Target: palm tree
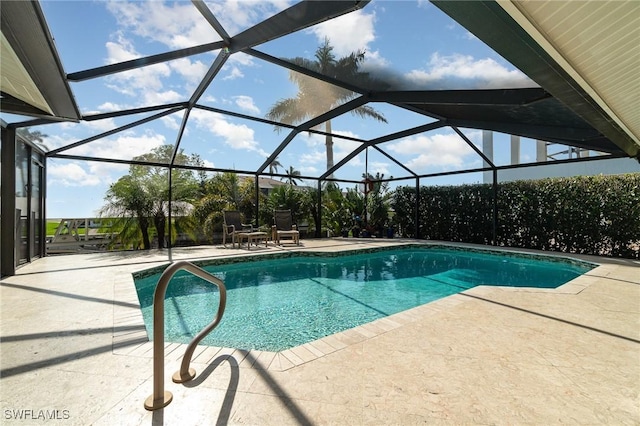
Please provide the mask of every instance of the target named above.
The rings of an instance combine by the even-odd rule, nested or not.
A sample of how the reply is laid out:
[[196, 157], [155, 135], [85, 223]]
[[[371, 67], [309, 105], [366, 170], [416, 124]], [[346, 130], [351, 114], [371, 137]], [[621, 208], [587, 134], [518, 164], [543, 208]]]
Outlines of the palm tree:
[[276, 157], [269, 165], [269, 174], [273, 174], [278, 172], [278, 168], [281, 167], [282, 167], [282, 165], [278, 160]]
[[285, 171], [286, 175], [286, 179], [289, 184], [292, 185], [296, 185], [297, 187], [297, 181], [301, 180], [300, 179], [301, 173], [292, 166], [290, 166], [288, 170]]
[[[123, 176], [116, 182], [111, 185], [104, 198], [105, 204], [100, 211], [100, 216], [113, 218], [121, 240], [138, 247], [140, 239], [143, 249], [151, 249], [151, 237], [148, 229], [151, 224], [155, 227], [158, 240], [158, 248], [164, 248], [167, 229], [171, 239], [175, 234], [173, 228], [176, 222], [167, 225], [169, 197], [168, 167], [132, 164], [129, 169], [129, 174]], [[199, 183], [192, 171], [187, 169], [172, 169], [172, 214], [174, 218], [187, 215], [190, 205], [199, 194]], [[169, 164], [174, 149], [172, 145], [162, 145], [145, 154], [133, 158], [134, 161]], [[186, 155], [181, 149], [176, 156], [176, 164], [189, 165], [200, 158]]]
[[[349, 100], [354, 98], [357, 94], [349, 90], [329, 84], [301, 73], [291, 71], [288, 78], [297, 85], [299, 90], [296, 98], [288, 98], [277, 101], [268, 112], [266, 116], [268, 119], [289, 124], [299, 123], [322, 114]], [[289, 60], [298, 65], [338, 80], [361, 84], [370, 80], [368, 74], [358, 70], [359, 66], [364, 59], [365, 52], [358, 51], [337, 60], [332, 52], [333, 48], [326, 37], [324, 43], [315, 52], [315, 61], [304, 58], [296, 58]], [[324, 124], [326, 135], [325, 140], [327, 164], [327, 171], [334, 166], [333, 153], [333, 145], [331, 121], [327, 120]], [[361, 117], [370, 117], [382, 122], [387, 122], [384, 116], [371, 107], [365, 105], [352, 110], [352, 113]], [[281, 130], [277, 126], [276, 131]]]
[[137, 176], [130, 174], [122, 177], [108, 189], [105, 195], [105, 204], [100, 210], [99, 216], [113, 218], [112, 231], [118, 231], [118, 241], [128, 245], [132, 245], [134, 249], [138, 249], [141, 242], [144, 250], [149, 250], [151, 246], [149, 231], [151, 211], [151, 201], [148, 193], [142, 189], [142, 185]]
[[[224, 210], [238, 210], [242, 212], [246, 222], [253, 222], [255, 215], [255, 207], [256, 193], [253, 179], [243, 179], [233, 172], [217, 173], [205, 182], [203, 195], [195, 204], [192, 216], [195, 222], [199, 224], [204, 233], [212, 239], [215, 232], [220, 232], [222, 228]], [[259, 205], [266, 203], [265, 196], [259, 192]]]

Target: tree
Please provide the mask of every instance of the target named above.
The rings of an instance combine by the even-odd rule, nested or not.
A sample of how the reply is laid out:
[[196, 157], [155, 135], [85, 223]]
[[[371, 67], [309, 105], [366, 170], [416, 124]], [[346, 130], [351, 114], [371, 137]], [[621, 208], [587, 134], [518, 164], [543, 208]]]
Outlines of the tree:
[[[148, 229], [151, 223], [155, 226], [158, 242], [158, 248], [164, 248], [167, 229], [172, 239], [175, 234], [173, 230], [175, 224], [167, 225], [167, 216], [169, 212], [169, 165], [175, 148], [171, 145], [162, 145], [150, 152], [133, 158], [134, 161], [153, 163], [149, 165], [135, 164], [130, 165], [129, 173], [110, 186], [105, 196], [106, 205], [100, 210], [100, 216], [117, 218], [115, 225], [119, 232], [120, 239], [137, 247], [142, 243], [144, 250], [151, 247], [151, 239]], [[186, 216], [193, 202], [199, 193], [199, 184], [193, 171], [173, 168], [171, 178], [172, 217]], [[176, 155], [175, 164], [184, 165], [196, 165], [201, 160], [196, 156], [187, 156], [181, 149]]]
[[[239, 210], [243, 215], [246, 222], [252, 222], [255, 214], [255, 187], [253, 179], [242, 179], [235, 173], [230, 172], [220, 173], [215, 175], [205, 182], [203, 196], [195, 203], [193, 214], [194, 220], [207, 235], [212, 236], [214, 232], [220, 232], [222, 228], [224, 210]], [[265, 197], [261, 193], [260, 197]]]
[[285, 171], [286, 175], [286, 181], [291, 185], [296, 185], [297, 187], [297, 181], [301, 180], [300, 179], [301, 173], [292, 166], [290, 166], [288, 170]]
[[[288, 98], [277, 101], [268, 112], [266, 118], [288, 124], [295, 124], [320, 115], [355, 97], [357, 94], [349, 90], [329, 84], [301, 73], [290, 71], [288, 78], [298, 86], [298, 95], [294, 98]], [[300, 57], [289, 60], [295, 64], [339, 80], [361, 84], [370, 80], [368, 74], [357, 70], [365, 57], [364, 51], [358, 51], [339, 59], [335, 59], [329, 39], [325, 39], [324, 44], [319, 47], [315, 54], [315, 61]], [[325, 139], [327, 166], [327, 171], [334, 166], [331, 119], [324, 123], [326, 134]], [[384, 116], [371, 107], [365, 105], [352, 110], [351, 113], [363, 117], [370, 117], [382, 122], [387, 122]], [[276, 127], [277, 132], [281, 128]]]
[[336, 235], [342, 235], [344, 230], [348, 230], [353, 224], [354, 213], [349, 201], [343, 194], [342, 190], [336, 184], [330, 184], [325, 187], [323, 195], [323, 210], [322, 218], [327, 227]]
[[132, 175], [125, 175], [119, 179], [116, 183], [112, 184], [105, 195], [106, 204], [101, 209], [99, 215], [102, 217], [110, 217], [115, 219], [111, 229], [118, 232], [118, 241], [124, 244], [132, 246], [137, 249], [142, 241], [143, 249], [147, 250], [151, 248], [149, 233], [150, 217], [151, 212], [150, 207], [151, 203], [146, 192], [140, 188], [142, 185], [137, 178]]
[[385, 175], [379, 172], [374, 176], [369, 173], [364, 173], [363, 177], [365, 181], [372, 182], [372, 189], [366, 193], [366, 198], [367, 224], [369, 228], [377, 232], [382, 233], [384, 229], [389, 223], [389, 212], [391, 200], [391, 193], [389, 193], [389, 181], [383, 181]]
[[299, 223], [307, 218], [309, 212], [304, 191], [289, 185], [282, 185], [274, 188], [270, 193], [268, 198], [265, 203], [261, 203], [261, 210], [260, 214], [264, 223], [273, 223], [274, 210], [291, 210], [294, 223]]
[[281, 167], [282, 167], [282, 165], [278, 160], [276, 157], [269, 165], [269, 174], [273, 174], [278, 172], [278, 168]]

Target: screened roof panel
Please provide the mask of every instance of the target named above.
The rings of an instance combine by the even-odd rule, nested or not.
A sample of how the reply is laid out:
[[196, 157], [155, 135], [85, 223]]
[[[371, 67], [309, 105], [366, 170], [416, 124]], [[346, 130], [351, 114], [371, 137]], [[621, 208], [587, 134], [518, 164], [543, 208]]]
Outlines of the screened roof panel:
[[218, 113], [198, 108], [192, 110], [179, 146], [187, 153], [197, 153], [201, 156], [207, 167], [250, 172], [257, 170], [277, 147], [288, 130], [278, 134], [272, 125], [260, 122]]
[[[395, 158], [416, 174], [419, 175], [444, 172], [453, 170], [481, 168], [481, 158], [460, 135], [447, 127], [429, 132], [423, 132], [378, 145], [381, 149]], [[464, 134], [470, 141], [476, 144], [480, 137], [480, 132]]]
[[[184, 115], [184, 111], [180, 111], [150, 121], [140, 120], [131, 121], [126, 125], [127, 129], [117, 132], [112, 131], [115, 124], [110, 118], [101, 123], [91, 122], [97, 126], [104, 126], [92, 136], [65, 144], [51, 152], [65, 156], [71, 156], [88, 157], [97, 159], [118, 160], [128, 161], [145, 154], [162, 145], [169, 145], [174, 144], [178, 133], [179, 125]], [[97, 131], [100, 127], [92, 129]]]
[[[574, 113], [575, 104], [560, 101], [545, 88], [540, 88], [504, 58], [520, 60], [514, 49], [500, 44], [504, 35], [483, 36], [492, 29], [520, 37], [524, 30], [511, 26], [472, 21], [460, 15], [476, 9], [490, 19], [500, 7], [490, 2], [458, 4], [382, 1], [364, 2], [229, 2], [124, 2], [110, 3], [44, 2], [42, 7], [48, 27], [37, 28], [55, 38], [53, 56], [58, 55], [65, 72], [56, 75], [73, 90], [72, 99], [84, 114], [114, 112], [113, 118], [77, 124], [38, 126], [55, 149], [70, 141], [95, 140], [73, 149], [82, 156], [93, 143], [99, 153], [104, 139], [141, 138], [130, 145], [141, 146], [150, 138], [167, 144], [176, 143], [216, 165], [224, 148], [224, 162], [244, 171], [265, 170], [267, 160], [300, 158], [323, 149], [322, 135], [303, 133], [291, 136], [288, 127], [278, 134], [270, 124], [258, 124], [278, 101], [308, 94], [315, 111], [306, 115], [310, 126], [324, 131], [328, 119], [336, 141], [335, 164], [362, 145], [362, 140], [380, 144], [380, 148], [403, 164], [425, 165], [437, 138], [457, 137], [451, 126], [513, 134], [621, 155], [634, 151], [597, 131], [589, 114]], [[146, 115], [159, 114], [164, 104], [186, 109], [138, 128], [129, 128], [121, 135], [102, 136], [105, 127], [118, 126], [127, 120], [115, 116], [117, 109], [158, 108]], [[357, 51], [364, 52], [355, 74], [347, 68], [318, 67], [313, 62], [327, 39], [337, 60]], [[546, 79], [558, 70], [531, 54], [516, 65], [531, 74], [547, 67]], [[352, 108], [367, 106], [383, 113], [389, 123], [352, 116]], [[34, 31], [32, 20], [28, 25], [10, 27], [15, 39], [28, 41]], [[21, 127], [32, 116], [16, 117], [3, 107], [2, 118]], [[446, 167], [474, 167], [466, 152]], [[332, 174], [350, 180], [358, 177], [346, 166]], [[353, 93], [333, 102], [324, 101], [329, 93]], [[417, 152], [407, 153], [402, 147], [418, 139]], [[327, 168], [307, 165], [303, 165], [322, 177]], [[480, 35], [482, 41], [448, 16], [452, 16]], [[1, 13], [28, 7], [13, 3]], [[300, 86], [288, 79], [291, 74], [302, 76]], [[447, 158], [449, 146], [443, 146], [440, 157]], [[189, 122], [183, 124], [181, 116], [188, 110]], [[595, 108], [586, 100], [579, 108]], [[321, 90], [306, 81], [320, 81]], [[38, 18], [38, 7], [27, 15]], [[258, 121], [244, 120], [241, 115], [251, 116]], [[49, 83], [45, 78], [40, 86], [45, 90]], [[520, 47], [525, 37], [516, 38]], [[59, 90], [60, 82], [51, 83]]]

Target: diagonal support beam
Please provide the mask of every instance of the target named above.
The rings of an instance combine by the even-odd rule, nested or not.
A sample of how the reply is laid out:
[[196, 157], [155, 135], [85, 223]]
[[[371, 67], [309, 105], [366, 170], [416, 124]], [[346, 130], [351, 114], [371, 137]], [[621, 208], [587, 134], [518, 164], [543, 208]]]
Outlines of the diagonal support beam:
[[302, 124], [298, 126], [299, 131], [304, 131], [315, 127], [325, 122], [343, 114], [353, 110], [363, 105], [368, 102], [367, 96], [360, 96], [343, 104]]
[[128, 124], [94, 136], [69, 145], [67, 145], [51, 151], [45, 154], [48, 157], [71, 149], [85, 144], [120, 132], [146, 123], [171, 114], [183, 109], [181, 108], [174, 108]]
[[248, 49], [243, 51], [244, 53], [273, 64], [308, 76], [322, 81], [331, 85], [355, 92], [355, 93], [364, 94], [365, 92], [362, 88], [334, 78], [325, 75], [285, 60], [267, 54], [254, 49]]
[[265, 161], [257, 170], [256, 173], [258, 175], [262, 174], [267, 167], [274, 161], [299, 132], [297, 129], [293, 129], [287, 136], [280, 144]]
[[[198, 105], [193, 106], [196, 108], [207, 111], [224, 115], [240, 118], [245, 120], [257, 122], [270, 125], [277, 127], [282, 127], [291, 130], [295, 129], [298, 126], [283, 123], [258, 117], [248, 115], [218, 108], [211, 107], [206, 105]], [[365, 140], [351, 136], [341, 135], [341, 139], [362, 143], [366, 142]], [[322, 136], [331, 135], [324, 131], [311, 129], [307, 129], [304, 131]]]
[[319, 177], [320, 181], [325, 179], [347, 163], [361, 152], [368, 147], [409, 136], [420, 133], [437, 129], [447, 125], [443, 120], [435, 122], [387, 135], [371, 140], [363, 144], [341, 160]]
[[222, 40], [193, 47], [131, 60], [123, 62], [90, 69], [73, 73], [67, 74], [67, 81], [79, 82], [116, 73], [135, 69], [181, 58], [211, 51], [223, 48], [225, 44]]
[[443, 105], [467, 105], [490, 106], [503, 106], [528, 105], [553, 97], [542, 88], [520, 88], [518, 89], [496, 89], [474, 90], [434, 90], [412, 91], [388, 91], [372, 92], [370, 95], [371, 100], [375, 101], [393, 103], [404, 103], [422, 105], [428, 105], [432, 104]]
[[191, 109], [187, 108], [183, 117], [180, 128], [177, 135], [175, 144], [170, 163], [170, 166], [173, 167], [174, 165], [177, 154], [179, 151], [179, 146], [181, 142], [188, 120], [190, 115]]
[[154, 111], [178, 108], [184, 108], [188, 107], [187, 102], [178, 102], [169, 104], [146, 107], [135, 108], [124, 110], [116, 111], [112, 111], [104, 113], [93, 114], [89, 115], [85, 115], [81, 118], [85, 121], [93, 121], [123, 116], [127, 116], [137, 114], [145, 113]]
[[487, 164], [492, 168], [495, 168], [495, 165], [492, 160], [487, 157], [478, 147], [474, 144], [456, 127], [452, 126], [452, 129], [471, 147], [485, 162]]
[[198, 101], [206, 89], [226, 62], [230, 55], [226, 49], [222, 49], [214, 61], [212, 65], [205, 76], [200, 83], [192, 95], [189, 101], [189, 108], [192, 108]]
[[371, 145], [375, 145], [395, 140], [414, 135], [419, 133], [426, 132], [440, 128], [446, 126], [447, 122], [443, 120], [434, 122], [412, 128], [376, 138], [371, 140], [370, 143]]
[[202, 0], [192, 0], [192, 3], [201, 14], [220, 36], [227, 47], [230, 44], [231, 38], [229, 35], [211, 11], [207, 6]]
[[590, 127], [581, 128], [573, 127], [566, 127], [542, 125], [519, 123], [486, 121], [459, 119], [451, 119], [447, 122], [452, 126], [488, 130], [541, 140], [548, 140], [560, 143], [584, 148], [597, 150], [597, 147], [590, 145], [588, 141], [600, 139], [601, 135], [594, 129]]
[[286, 147], [297, 134], [303, 131], [306, 131], [335, 117], [357, 108], [367, 102], [366, 97], [361, 96], [337, 107], [321, 115], [301, 124], [291, 131], [285, 139], [258, 169], [256, 173], [260, 174], [267, 168], [270, 163], [274, 161], [277, 157]]
[[314, 25], [362, 8], [371, 0], [341, 1], [326, 1], [304, 0], [246, 30], [232, 38], [229, 48], [232, 52], [240, 51], [295, 32]]
[[363, 151], [370, 146], [372, 146], [372, 142], [366, 142], [361, 145], [350, 153], [350, 154], [346, 156], [323, 174], [319, 178], [319, 180], [324, 180], [333, 175], [335, 171], [339, 169]]
[[414, 177], [417, 177], [417, 174], [406, 166], [397, 160], [392, 156], [378, 146], [377, 145], [373, 145], [372, 147], [390, 160], [397, 165], [406, 171]]

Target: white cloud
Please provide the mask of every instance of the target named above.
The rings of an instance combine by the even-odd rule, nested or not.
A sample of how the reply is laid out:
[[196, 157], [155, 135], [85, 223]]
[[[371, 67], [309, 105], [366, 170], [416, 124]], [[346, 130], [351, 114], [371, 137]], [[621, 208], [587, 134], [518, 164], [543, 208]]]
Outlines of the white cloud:
[[370, 162], [368, 166], [368, 172], [373, 175], [377, 175], [375, 174], [380, 173], [382, 174], [386, 177], [390, 177], [390, 173], [388, 168], [389, 164], [390, 163], [380, 162]]
[[307, 165], [323, 164], [323, 169], [327, 168], [326, 167], [326, 152], [320, 150], [316, 150], [312, 151], [308, 151], [300, 155], [299, 159], [300, 163], [309, 167], [311, 167]]
[[184, 101], [187, 99], [185, 96], [178, 93], [172, 90], [168, 90], [166, 91], [159, 91], [155, 92], [153, 91], [145, 92], [143, 96], [144, 101], [143, 102], [144, 105], [150, 104], [151, 105], [159, 105]]
[[375, 40], [375, 13], [367, 13], [362, 10], [357, 10], [352, 12], [314, 26], [309, 29], [317, 38], [320, 44], [325, 38], [329, 39], [331, 44], [334, 48], [334, 52], [337, 58], [346, 56], [353, 52], [360, 50], [367, 50], [368, 45]]
[[105, 163], [70, 162], [66, 163], [52, 163], [48, 168], [47, 174], [48, 178], [48, 184], [53, 185], [57, 184], [68, 187], [80, 187], [108, 185], [115, 181], [112, 174], [118, 172], [118, 174], [126, 173], [127, 166]]
[[247, 54], [243, 52], [237, 52], [230, 56], [228, 60], [228, 64], [233, 64], [234, 66], [238, 65], [250, 67], [259, 66], [256, 62], [254, 57]]
[[478, 40], [478, 38], [472, 33], [468, 31], [466, 31], [464, 37], [465, 39], [470, 40]]
[[311, 133], [304, 133], [297, 136], [303, 138], [308, 148], [297, 158], [297, 161], [301, 171], [306, 170], [310, 171], [312, 168], [314, 172], [318, 170], [326, 170], [326, 159], [325, 140], [324, 136]]
[[[361, 146], [360, 142], [345, 139], [337, 138], [333, 138], [334, 144], [334, 162], [337, 163], [350, 154], [356, 149]], [[359, 136], [349, 131], [338, 131], [334, 133], [342, 135], [349, 136], [357, 138]], [[350, 165], [358, 164], [359, 162], [357, 156], [348, 163]]]
[[96, 131], [100, 132], [104, 132], [109, 131], [116, 128], [117, 124], [113, 118], [103, 118], [105, 119], [90, 121], [82, 122], [82, 126], [91, 129], [92, 133]]
[[155, 148], [166, 143], [164, 135], [150, 133], [139, 136], [129, 132], [119, 133], [116, 138], [109, 138], [95, 141], [71, 149], [65, 153], [76, 155], [81, 155], [102, 158], [131, 160], [132, 158], [149, 152]]
[[205, 129], [214, 135], [221, 138], [223, 143], [229, 147], [240, 150], [244, 150], [257, 153], [263, 157], [267, 158], [270, 154], [260, 147], [259, 143], [255, 139], [254, 130], [243, 124], [240, 125], [227, 121], [224, 115], [200, 110], [194, 110], [191, 115], [191, 119], [195, 121], [198, 127]]
[[48, 169], [47, 173], [51, 183], [58, 183], [64, 186], [94, 186], [100, 184], [100, 179], [96, 176], [90, 176], [78, 163], [68, 163], [70, 164], [56, 165], [52, 164]]
[[[107, 54], [107, 63], [117, 63], [147, 56], [156, 52], [139, 52], [133, 46], [133, 40], [139, 45], [163, 44], [170, 49], [179, 49], [222, 40], [194, 5], [189, 2], [166, 3], [161, 1], [141, 2], [109, 1], [106, 6], [118, 22], [119, 30], [112, 35], [112, 40], [106, 44]], [[112, 75], [107, 77], [108, 87], [137, 101], [135, 106], [185, 101], [197, 86], [212, 64], [201, 58], [197, 60], [182, 58], [165, 63], [156, 64]], [[248, 1], [228, 0], [223, 2], [208, 2], [208, 6], [228, 33], [233, 36], [266, 18], [288, 7], [290, 2], [281, 0], [271, 1]], [[243, 67], [255, 66], [254, 58], [245, 54], [234, 54], [229, 59], [229, 66], [223, 80], [244, 78]], [[163, 87], [169, 84], [169, 78], [177, 75], [183, 78], [181, 82], [174, 79], [169, 87]], [[210, 56], [212, 61], [217, 52], [211, 52]], [[143, 38], [145, 43], [139, 43], [138, 38]]]
[[206, 43], [221, 39], [210, 25], [190, 2], [182, 2], [166, 3], [158, 1], [144, 2], [129, 2], [114, 1], [107, 3], [108, 10], [116, 17], [120, 26], [129, 30], [141, 37], [160, 42], [173, 49], [178, 49]]
[[[136, 98], [142, 102], [156, 99], [161, 96], [163, 85], [162, 79], [169, 77], [171, 74], [171, 67], [166, 63], [161, 63], [124, 72], [111, 75], [107, 79], [110, 88], [122, 94]], [[132, 45], [128, 40], [120, 36], [117, 42], [107, 42], [108, 63], [116, 63], [139, 57]], [[169, 92], [170, 96], [164, 95], [169, 98], [166, 102], [173, 102], [176, 96]]]
[[226, 73], [222, 78], [222, 80], [233, 80], [245, 77], [245, 73], [241, 70], [244, 68], [250, 68], [260, 66], [255, 60], [255, 58], [246, 54], [242, 52], [237, 52], [229, 57], [226, 65], [224, 69]]
[[360, 153], [349, 161], [346, 165], [352, 167], [357, 168], [361, 168], [365, 166], [365, 157], [366, 157], [364, 153]]
[[215, 103], [218, 101], [215, 97], [210, 95], [210, 94], [205, 93], [201, 99], [200, 98], [201, 103]]
[[[184, 110], [176, 113], [161, 117], [160, 120], [168, 129], [175, 130], [179, 130], [182, 120], [184, 114]], [[188, 131], [188, 128], [185, 130]]]
[[252, 26], [266, 18], [280, 12], [290, 6], [291, 1], [279, 0], [223, 0], [225, 1], [207, 2], [207, 5], [218, 18], [219, 22], [232, 37], [242, 31]]
[[68, 145], [77, 141], [77, 137], [73, 137], [73, 138], [62, 132], [56, 132], [46, 136], [43, 139], [44, 145], [48, 147], [49, 150], [54, 150], [61, 147]]
[[365, 55], [365, 59], [360, 69], [363, 71], [367, 72], [372, 69], [379, 69], [391, 66], [388, 60], [381, 56], [379, 51], [367, 51]]
[[[98, 111], [96, 112], [109, 112], [118, 111], [122, 109], [122, 106], [116, 103], [112, 102], [105, 102], [98, 106]], [[92, 112], [87, 112], [90, 113]]]
[[304, 139], [305, 143], [309, 148], [316, 149], [320, 147], [324, 147], [325, 141], [325, 136], [313, 133], [301, 133], [296, 137], [300, 137]]
[[[139, 2], [132, 2], [110, 1], [107, 5], [108, 10], [115, 16], [120, 26], [132, 32], [138, 36], [163, 44], [173, 49], [178, 49], [222, 40], [218, 34], [191, 2], [179, 1], [170, 3], [161, 1]], [[275, 0], [271, 1], [263, 0], [222, 0], [224, 1], [206, 2], [206, 6], [211, 10], [227, 33], [232, 37], [265, 19], [289, 7], [292, 2], [285, 0]]]
[[237, 66], [233, 66], [230, 70], [227, 75], [226, 75], [221, 79], [226, 80], [232, 80], [244, 77], [244, 73]]
[[537, 85], [517, 69], [509, 69], [491, 58], [477, 59], [469, 55], [456, 54], [444, 57], [435, 52], [431, 57], [427, 69], [419, 69], [413, 70], [406, 74], [405, 78], [412, 83], [413, 87], [417, 86], [428, 89], [449, 89], [462, 88], [508, 88], [533, 87]]
[[318, 173], [319, 171], [316, 167], [310, 166], [301, 166], [299, 169], [302, 175], [312, 176]]
[[[303, 137], [306, 145], [309, 149], [296, 160], [308, 167], [312, 165], [317, 165], [317, 167], [313, 167], [315, 172], [317, 169], [326, 170], [326, 155], [325, 136], [312, 133], [304, 133], [298, 136]], [[360, 142], [334, 137], [333, 140], [334, 164], [336, 164], [360, 146]], [[363, 165], [364, 154], [359, 154], [348, 162], [345, 166], [358, 167]], [[334, 130], [333, 134], [358, 138], [358, 135], [349, 131], [344, 131]]]
[[211, 64], [206, 64], [199, 60], [193, 61], [186, 58], [180, 58], [167, 63], [174, 72], [184, 77], [189, 84], [195, 89], [207, 72]]
[[[186, 58], [182, 58], [172, 61], [143, 67], [111, 75], [106, 78], [107, 86], [118, 93], [131, 97], [135, 100], [136, 106], [140, 105], [159, 104], [177, 102], [186, 100], [188, 96], [197, 86], [208, 70], [208, 66], [200, 61], [192, 61]], [[117, 33], [117, 39], [106, 43], [108, 63], [117, 63], [141, 57], [129, 39], [125, 38], [121, 33]], [[165, 89], [165, 83], [171, 77], [177, 75], [182, 77], [181, 84], [177, 86], [174, 81], [171, 89]], [[177, 92], [181, 89], [182, 93]]]
[[[403, 139], [397, 142], [389, 143], [386, 147], [388, 150], [397, 154], [410, 157], [409, 161], [402, 161], [406, 166], [417, 172], [423, 172], [429, 168], [442, 168], [452, 166], [458, 167], [464, 164], [466, 157], [475, 153], [470, 146], [456, 134], [436, 134], [429, 136], [421, 135]], [[417, 152], [419, 155], [415, 156]]]
[[234, 97], [235, 102], [238, 107], [245, 111], [256, 114], [256, 115], [260, 114], [260, 109], [256, 106], [252, 97], [244, 95], [240, 95]]

